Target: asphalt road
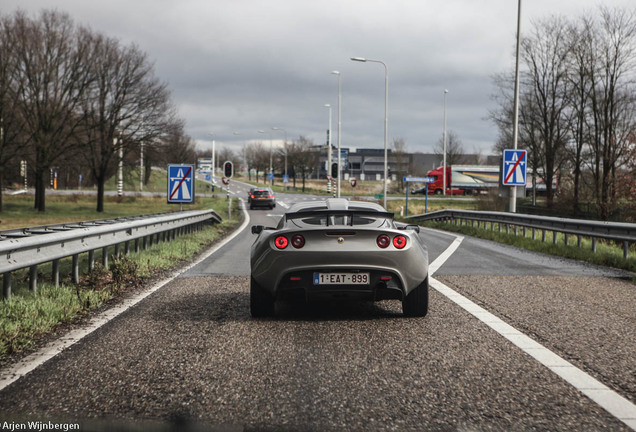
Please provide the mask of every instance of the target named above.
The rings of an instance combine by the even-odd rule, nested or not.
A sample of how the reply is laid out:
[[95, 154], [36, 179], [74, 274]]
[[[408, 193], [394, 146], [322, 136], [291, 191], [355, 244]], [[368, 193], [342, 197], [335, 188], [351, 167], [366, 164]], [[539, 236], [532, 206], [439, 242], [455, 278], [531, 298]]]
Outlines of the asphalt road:
[[[204, 261], [185, 272], [137, 304], [13, 384], [0, 391], [0, 421], [80, 422], [87, 429], [166, 429], [177, 425], [190, 430], [302, 431], [420, 431], [424, 430], [509, 431], [630, 430], [629, 426], [436, 289], [430, 289], [430, 312], [426, 318], [403, 318], [399, 301], [348, 304], [280, 305], [276, 319], [253, 320], [249, 314], [249, 251], [253, 238], [249, 227]], [[455, 290], [602, 383], [634, 405], [636, 399], [636, 307], [634, 285], [624, 280], [626, 273], [532, 253], [478, 239], [466, 238], [433, 276], [439, 284]], [[277, 209], [249, 211], [250, 224], [275, 225], [290, 202], [313, 197], [279, 194]], [[455, 241], [455, 235], [422, 229], [432, 263]], [[232, 184], [233, 195], [245, 197], [245, 186]]]

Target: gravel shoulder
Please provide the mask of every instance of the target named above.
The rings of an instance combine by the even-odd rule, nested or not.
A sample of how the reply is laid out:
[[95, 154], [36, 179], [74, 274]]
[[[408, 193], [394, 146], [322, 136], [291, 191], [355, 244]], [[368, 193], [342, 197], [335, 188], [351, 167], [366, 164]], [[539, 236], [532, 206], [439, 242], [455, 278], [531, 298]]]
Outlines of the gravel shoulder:
[[443, 275], [436, 278], [440, 281], [484, 307], [508, 323], [612, 388], [636, 404], [636, 285], [620, 279], [601, 277], [545, 276], [457, 276]]

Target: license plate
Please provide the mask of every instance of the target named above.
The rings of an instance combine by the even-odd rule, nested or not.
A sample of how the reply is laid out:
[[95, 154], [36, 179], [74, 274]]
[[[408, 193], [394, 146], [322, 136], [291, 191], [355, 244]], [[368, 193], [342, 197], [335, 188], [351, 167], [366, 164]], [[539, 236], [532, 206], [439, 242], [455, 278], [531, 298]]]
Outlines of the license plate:
[[369, 285], [369, 273], [314, 273], [314, 285]]

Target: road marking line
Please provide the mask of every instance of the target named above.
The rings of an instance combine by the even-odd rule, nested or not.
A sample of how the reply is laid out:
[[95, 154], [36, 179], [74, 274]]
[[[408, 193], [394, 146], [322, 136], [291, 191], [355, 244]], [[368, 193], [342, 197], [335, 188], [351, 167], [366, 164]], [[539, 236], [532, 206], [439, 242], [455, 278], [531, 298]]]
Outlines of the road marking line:
[[244, 217], [243, 223], [229, 236], [215, 246], [194, 262], [185, 267], [175, 271], [167, 278], [157, 283], [148, 289], [130, 298], [126, 299], [118, 306], [110, 309], [92, 318], [87, 325], [72, 331], [19, 361], [14, 365], [0, 372], [0, 390], [5, 388], [77, 342], [135, 305], [167, 284], [184, 272], [190, 269], [206, 259], [231, 241], [243, 231], [250, 224], [250, 218], [242, 198], [239, 198]]
[[[434, 278], [429, 277], [430, 286], [451, 300], [532, 357], [589, 398], [633, 430], [636, 430], [636, 405], [558, 355], [508, 324], [488, 311]], [[429, 272], [431, 276], [444, 264], [457, 249], [465, 237], [444, 233], [449, 235], [453, 235], [455, 239], [445, 251], [429, 265]]]

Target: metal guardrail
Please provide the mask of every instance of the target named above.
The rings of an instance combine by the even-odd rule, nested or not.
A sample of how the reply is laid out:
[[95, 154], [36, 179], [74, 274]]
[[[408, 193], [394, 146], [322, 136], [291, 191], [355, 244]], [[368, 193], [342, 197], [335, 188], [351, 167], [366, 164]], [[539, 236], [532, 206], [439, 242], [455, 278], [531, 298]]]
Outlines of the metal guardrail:
[[212, 210], [167, 213], [154, 215], [53, 225], [4, 231], [0, 232], [0, 271], [3, 281], [3, 296], [8, 299], [11, 295], [11, 287], [12, 271], [30, 268], [29, 283], [31, 291], [37, 291], [37, 265], [52, 262], [52, 275], [55, 285], [59, 285], [59, 259], [72, 257], [72, 278], [75, 283], [79, 283], [79, 254], [88, 252], [88, 262], [89, 270], [94, 269], [94, 252], [102, 248], [102, 265], [108, 266], [108, 247], [115, 246], [115, 255], [120, 256], [122, 244], [127, 255], [130, 251], [130, 245], [134, 240], [134, 248], [137, 253], [142, 246], [145, 250], [154, 243], [173, 240], [177, 236], [200, 230], [205, 223], [221, 223], [221, 217]]
[[553, 243], [557, 244], [557, 234], [562, 232], [565, 236], [565, 244], [569, 245], [569, 235], [577, 236], [577, 244], [580, 248], [582, 236], [592, 238], [592, 250], [596, 252], [597, 239], [600, 238], [622, 242], [623, 248], [623, 258], [628, 258], [630, 244], [636, 242], [636, 224], [607, 222], [539, 216], [512, 213], [459, 210], [443, 210], [426, 214], [411, 216], [407, 219], [449, 222], [462, 225], [464, 221], [469, 222], [474, 226], [475, 221], [480, 228], [482, 222], [486, 228], [489, 222], [493, 231], [496, 223], [500, 232], [504, 226], [508, 233], [512, 225], [516, 236], [519, 227], [523, 228], [523, 235], [526, 236], [528, 228], [532, 230], [532, 239], [536, 239], [536, 230], [542, 231], [542, 241], [546, 241], [546, 232], [553, 232]]

